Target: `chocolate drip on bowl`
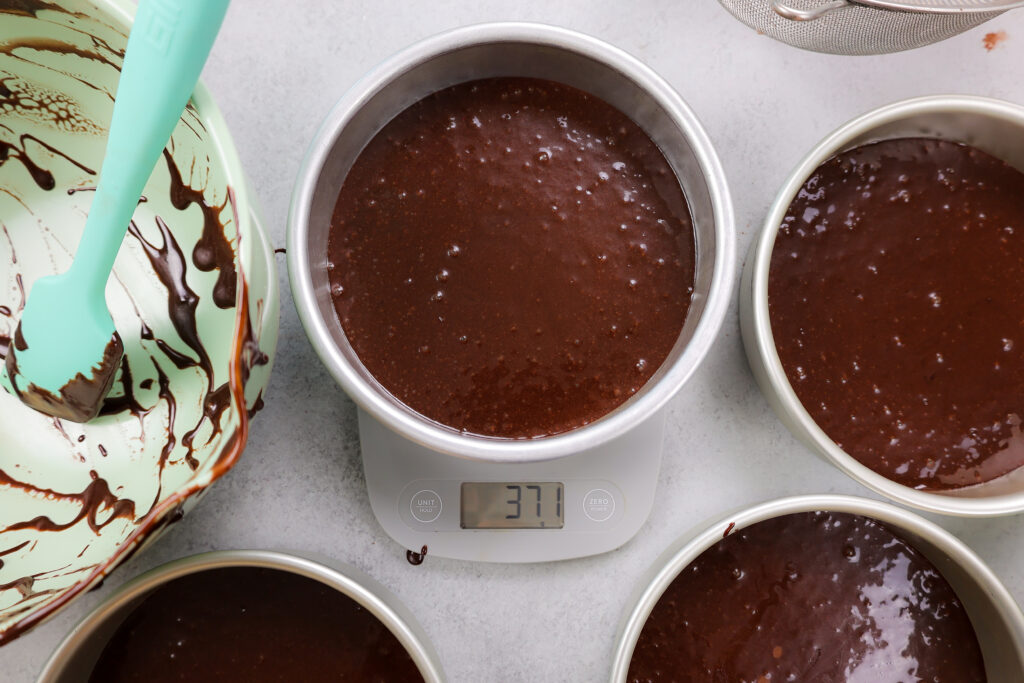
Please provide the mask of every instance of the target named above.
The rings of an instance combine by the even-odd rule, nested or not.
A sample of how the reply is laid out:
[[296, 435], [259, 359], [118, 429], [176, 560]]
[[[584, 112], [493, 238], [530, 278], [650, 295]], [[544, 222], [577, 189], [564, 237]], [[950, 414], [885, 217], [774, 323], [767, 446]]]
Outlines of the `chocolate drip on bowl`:
[[[80, 504], [80, 511], [68, 522], [56, 522], [47, 516], [39, 516], [29, 520], [12, 524], [0, 530], [0, 534], [30, 528], [42, 531], [59, 531], [69, 528], [84, 519], [97, 535], [103, 528], [117, 519], [135, 520], [135, 504], [132, 500], [120, 498], [113, 494], [107, 481], [99, 477], [95, 471], [90, 471], [91, 483], [80, 493], [63, 493], [49, 489], [40, 488], [28, 483], [17, 480], [0, 469], [0, 487], [8, 487], [20, 489], [28, 493], [42, 495]], [[103, 522], [99, 521], [100, 511], [109, 511], [109, 515]]]
[[114, 415], [121, 412], [128, 411], [135, 417], [140, 419], [150, 411], [143, 407], [135, 397], [134, 384], [130, 365], [127, 356], [121, 356], [121, 372], [117, 381], [121, 386], [122, 394], [118, 396], [107, 396], [101, 411], [100, 415]]
[[39, 12], [44, 10], [65, 13], [68, 11], [56, 4], [40, 0], [4, 0], [4, 5], [0, 7], [0, 14], [7, 14], [37, 17]]
[[[156, 220], [163, 242], [159, 248], [144, 238], [134, 221], [129, 225], [129, 234], [136, 238], [145, 252], [154, 271], [168, 292], [168, 305], [167, 312], [176, 332], [184, 343], [196, 353], [199, 365], [212, 383], [213, 370], [209, 357], [199, 338], [196, 312], [199, 302], [199, 297], [190, 287], [186, 280], [187, 266], [181, 249], [164, 220], [157, 216]], [[175, 352], [173, 360], [184, 358], [180, 353]]]
[[194, 248], [192, 256], [193, 264], [200, 270], [205, 272], [218, 271], [218, 279], [213, 291], [213, 300], [220, 308], [230, 308], [235, 305], [236, 293], [236, 274], [234, 264], [234, 251], [226, 237], [218, 216], [225, 206], [213, 206], [208, 203], [202, 191], [194, 189], [183, 181], [181, 173], [169, 152], [165, 150], [163, 154], [171, 179], [170, 201], [177, 210], [184, 210], [193, 204], [198, 205], [203, 214], [203, 229], [201, 238]]
[[[18, 139], [18, 145], [0, 139], [0, 166], [12, 158], [18, 160], [30, 174], [37, 185], [44, 190], [52, 190], [55, 186], [55, 181], [52, 172], [41, 167], [32, 159], [26, 148], [26, 141], [35, 142], [50, 152], [62, 157], [90, 175], [95, 175], [94, 171], [61, 152], [56, 148], [29, 134], [23, 134]], [[8, 128], [0, 124], [0, 128]]]

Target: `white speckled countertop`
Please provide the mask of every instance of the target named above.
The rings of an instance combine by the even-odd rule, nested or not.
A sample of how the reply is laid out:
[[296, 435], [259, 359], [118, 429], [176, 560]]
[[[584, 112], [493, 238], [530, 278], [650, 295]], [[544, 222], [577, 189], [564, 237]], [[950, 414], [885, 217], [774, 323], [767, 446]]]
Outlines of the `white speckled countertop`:
[[[873, 495], [800, 445], [776, 419], [754, 383], [742, 351], [734, 300], [716, 345], [693, 379], [670, 405], [663, 468], [653, 514], [636, 538], [617, 551], [593, 558], [542, 565], [473, 564], [430, 557], [418, 568], [405, 562], [405, 550], [387, 538], [372, 516], [363, 480], [354, 406], [329, 378], [306, 339], [289, 296], [283, 256], [279, 258], [283, 300], [281, 341], [265, 410], [257, 417], [245, 456], [196, 509], [149, 550], [118, 570], [104, 585], [43, 626], [0, 650], [0, 679], [11, 683], [32, 682], [55, 645], [89, 609], [129, 578], [170, 559], [211, 549], [268, 548], [314, 552], [356, 565], [386, 585], [412, 609], [432, 639], [451, 681], [599, 681], [607, 679], [615, 632], [633, 586], [658, 555], [680, 534], [720, 511], [782, 495], [821, 492]], [[388, 55], [425, 36], [463, 24], [512, 19], [547, 22], [593, 34], [640, 57], [676, 87], [705, 125], [726, 169], [736, 208], [739, 253], [742, 258], [782, 180], [813, 144], [841, 123], [873, 107], [909, 96], [951, 92], [996, 96], [1024, 103], [1024, 10], [1012, 12], [952, 40], [908, 53], [868, 59], [816, 55], [778, 44], [744, 27], [712, 0], [553, 0], [313, 1], [235, 0], [203, 77], [222, 108], [263, 207], [272, 242], [284, 246], [289, 194], [305, 148], [322, 118], [349, 85]], [[1019, 601], [1024, 602], [1024, 517], [964, 521], [930, 516], [964, 540], [989, 563]], [[990, 52], [982, 47], [984, 34], [1002, 30], [1009, 37]]]

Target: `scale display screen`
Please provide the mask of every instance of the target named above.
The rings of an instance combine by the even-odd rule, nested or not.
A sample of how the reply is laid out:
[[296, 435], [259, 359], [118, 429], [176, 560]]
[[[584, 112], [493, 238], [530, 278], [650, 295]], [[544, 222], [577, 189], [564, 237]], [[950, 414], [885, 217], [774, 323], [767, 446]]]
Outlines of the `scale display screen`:
[[564, 525], [564, 485], [560, 482], [466, 482], [461, 484], [461, 526], [465, 529], [561, 529]]

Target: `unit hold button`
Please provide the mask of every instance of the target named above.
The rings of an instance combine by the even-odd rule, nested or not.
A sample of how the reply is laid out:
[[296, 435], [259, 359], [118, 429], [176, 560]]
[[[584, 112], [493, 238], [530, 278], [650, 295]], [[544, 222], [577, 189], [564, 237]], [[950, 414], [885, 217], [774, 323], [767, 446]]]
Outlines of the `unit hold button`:
[[605, 489], [593, 489], [585, 495], [583, 502], [583, 506], [584, 512], [588, 518], [596, 522], [603, 522], [611, 518], [615, 510], [615, 501], [613, 495]]
[[442, 510], [442, 502], [440, 496], [435, 492], [431, 490], [421, 490], [413, 495], [410, 504], [411, 513], [416, 520], [423, 523], [431, 523], [438, 519]]

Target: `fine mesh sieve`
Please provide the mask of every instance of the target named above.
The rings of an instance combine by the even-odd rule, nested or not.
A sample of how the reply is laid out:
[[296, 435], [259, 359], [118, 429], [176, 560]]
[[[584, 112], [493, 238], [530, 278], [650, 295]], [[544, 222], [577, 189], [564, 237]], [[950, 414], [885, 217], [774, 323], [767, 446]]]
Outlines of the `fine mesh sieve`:
[[851, 55], [878, 54], [912, 49], [943, 40], [974, 27], [1012, 8], [1024, 6], [1023, 0], [721, 0], [721, 4], [738, 19], [760, 33], [797, 47], [820, 52]]

